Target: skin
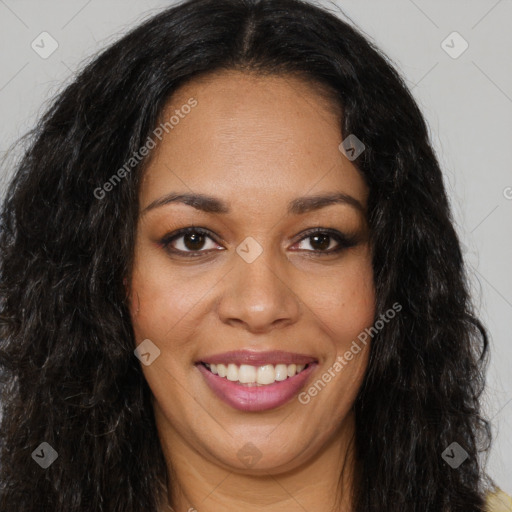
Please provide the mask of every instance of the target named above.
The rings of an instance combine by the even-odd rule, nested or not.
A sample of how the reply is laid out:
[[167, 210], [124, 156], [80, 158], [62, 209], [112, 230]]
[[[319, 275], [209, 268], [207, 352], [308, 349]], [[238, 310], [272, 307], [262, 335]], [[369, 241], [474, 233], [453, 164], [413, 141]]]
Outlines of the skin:
[[[293, 76], [267, 77], [226, 70], [190, 82], [175, 92], [162, 118], [167, 119], [192, 96], [199, 102], [154, 148], [140, 188], [140, 212], [132, 272], [128, 286], [132, 320], [137, 344], [149, 338], [162, 352], [150, 366], [141, 366], [153, 394], [153, 403], [159, 436], [169, 469], [174, 472], [166, 498], [176, 511], [227, 511], [350, 511], [350, 487], [354, 480], [353, 452], [354, 420], [352, 407], [367, 368], [369, 343], [308, 403], [303, 405], [295, 398], [278, 408], [261, 412], [240, 412], [221, 401], [208, 387], [194, 363], [207, 356], [237, 349], [264, 351], [281, 350], [311, 355], [319, 361], [308, 387], [333, 365], [337, 357], [345, 354], [357, 336], [374, 322], [375, 294], [365, 211], [369, 189], [355, 166], [340, 151], [340, 110], [322, 94], [319, 87]], [[227, 202], [231, 213], [207, 213], [177, 202], [146, 209], [150, 204], [171, 192], [208, 194]], [[287, 215], [287, 204], [297, 197], [335, 192], [346, 193], [360, 202], [362, 211], [348, 204], [334, 204], [300, 214]], [[182, 236], [170, 245], [184, 251], [203, 250], [198, 257], [178, 256], [158, 243], [169, 233], [190, 226], [200, 226], [213, 232], [202, 245]], [[301, 234], [309, 228], [330, 228], [358, 238], [356, 244], [331, 255], [321, 253], [339, 245], [333, 237], [323, 245]], [[253, 237], [264, 251], [249, 264], [235, 250], [246, 237]], [[236, 454], [251, 441], [262, 457], [250, 468]], [[337, 494], [342, 496], [340, 505], [333, 509]]]

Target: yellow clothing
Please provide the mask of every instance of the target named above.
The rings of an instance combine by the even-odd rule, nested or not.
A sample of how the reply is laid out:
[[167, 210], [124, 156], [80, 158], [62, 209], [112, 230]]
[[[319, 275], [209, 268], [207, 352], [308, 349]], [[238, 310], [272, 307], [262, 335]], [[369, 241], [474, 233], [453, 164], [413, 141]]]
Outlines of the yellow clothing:
[[502, 491], [498, 489], [495, 493], [489, 494], [487, 498], [487, 512], [512, 512], [512, 498]]

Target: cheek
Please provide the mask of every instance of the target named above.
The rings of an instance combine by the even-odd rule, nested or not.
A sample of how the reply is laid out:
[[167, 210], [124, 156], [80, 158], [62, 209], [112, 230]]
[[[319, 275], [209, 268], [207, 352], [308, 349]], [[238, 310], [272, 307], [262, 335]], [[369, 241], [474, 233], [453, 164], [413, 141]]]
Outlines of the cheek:
[[129, 304], [132, 323], [137, 344], [148, 337], [169, 355], [184, 354], [182, 350], [183, 346], [197, 327], [196, 317], [204, 306], [206, 292], [214, 286], [214, 282], [209, 275], [204, 279], [191, 280], [182, 276], [179, 272], [171, 271], [167, 262], [152, 250], [141, 249], [137, 254], [130, 287]]
[[132, 283], [132, 293], [130, 297], [130, 309], [132, 321], [137, 340], [144, 338], [149, 338], [160, 343], [171, 335], [173, 326], [180, 327], [179, 320], [186, 315], [188, 302], [183, 296], [179, 287], [171, 286], [161, 277], [157, 278], [149, 272], [137, 272]]
[[312, 306], [316, 316], [325, 328], [329, 337], [335, 342], [337, 353], [346, 350], [362, 331], [373, 324], [375, 313], [375, 291], [373, 281], [373, 273], [370, 258], [366, 255], [348, 262], [342, 273], [328, 280], [322, 281], [321, 291], [311, 295], [314, 299]]
[[138, 342], [145, 338], [149, 338], [156, 342], [163, 339], [164, 329], [168, 330], [175, 321], [168, 315], [179, 316], [179, 311], [175, 308], [180, 306], [179, 301], [173, 301], [172, 289], [164, 274], [166, 269], [152, 258], [150, 252], [139, 247], [136, 254], [130, 289], [130, 313], [135, 334]]

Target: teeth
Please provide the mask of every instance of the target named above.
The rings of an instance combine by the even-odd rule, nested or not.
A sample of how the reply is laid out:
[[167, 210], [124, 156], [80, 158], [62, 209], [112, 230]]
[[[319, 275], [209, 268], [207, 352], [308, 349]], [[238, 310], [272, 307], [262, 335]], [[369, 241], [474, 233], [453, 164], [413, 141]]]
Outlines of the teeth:
[[227, 368], [227, 373], [226, 378], [231, 381], [238, 381], [238, 370], [237, 366], [233, 364], [229, 364]]
[[231, 363], [227, 365], [221, 364], [204, 364], [212, 373], [242, 385], [267, 385], [272, 384], [277, 381], [283, 381], [303, 371], [306, 365], [287, 364], [279, 364], [275, 365], [269, 364], [258, 367], [250, 365], [243, 364], [239, 366]]
[[277, 364], [275, 368], [275, 377], [276, 381], [281, 381], [285, 380], [288, 376], [287, 369], [287, 365], [283, 364]]
[[289, 364], [287, 370], [288, 377], [292, 377], [296, 372], [296, 365], [294, 364]]
[[273, 365], [266, 365], [258, 368], [256, 382], [259, 384], [267, 385], [275, 382], [275, 369]]
[[251, 383], [256, 382], [257, 370], [254, 366], [246, 365], [241, 365], [238, 371], [238, 378], [237, 380], [241, 383]]

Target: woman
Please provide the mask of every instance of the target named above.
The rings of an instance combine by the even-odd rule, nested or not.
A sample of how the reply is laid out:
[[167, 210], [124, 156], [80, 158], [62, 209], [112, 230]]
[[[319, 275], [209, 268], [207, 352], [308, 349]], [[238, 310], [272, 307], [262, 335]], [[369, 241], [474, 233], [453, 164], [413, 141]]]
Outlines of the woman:
[[489, 448], [490, 430], [479, 409], [487, 350], [487, 333], [472, 311], [461, 253], [439, 167], [420, 111], [397, 72], [356, 30], [326, 11], [296, 0], [192, 0], [161, 12], [99, 55], [56, 100], [37, 128], [12, 181], [3, 207], [1, 240], [2, 322], [0, 361], [4, 370], [0, 510], [123, 511], [313, 510], [318, 511], [484, 511], [488, 484], [479, 455]]

